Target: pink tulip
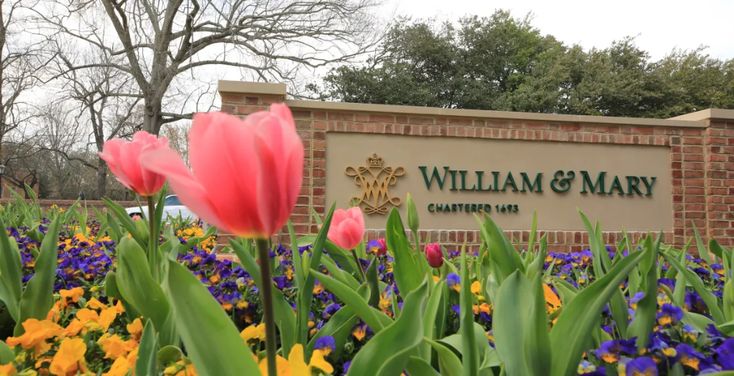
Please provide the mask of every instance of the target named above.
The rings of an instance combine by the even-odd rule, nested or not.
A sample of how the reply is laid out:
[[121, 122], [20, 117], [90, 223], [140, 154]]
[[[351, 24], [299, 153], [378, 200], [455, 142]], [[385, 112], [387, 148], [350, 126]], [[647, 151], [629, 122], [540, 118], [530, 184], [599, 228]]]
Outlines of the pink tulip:
[[147, 154], [142, 158], [145, 166], [166, 176], [173, 191], [177, 193], [181, 201], [202, 219], [228, 232], [239, 236], [265, 238], [279, 231], [288, 219], [296, 203], [302, 184], [304, 153], [303, 145], [297, 133], [290, 109], [285, 104], [273, 104], [268, 111], [255, 112], [242, 120], [235, 116], [217, 112], [195, 114], [189, 137], [189, 155], [191, 170], [186, 167], [181, 157], [171, 150], [158, 150]]
[[123, 185], [142, 196], [151, 196], [160, 191], [165, 182], [165, 177], [141, 165], [141, 155], [146, 152], [160, 150], [168, 150], [168, 140], [164, 137], [159, 138], [144, 131], [139, 131], [134, 134], [132, 141], [117, 138], [104, 142], [103, 151], [99, 155], [107, 164], [110, 170]]
[[440, 245], [437, 243], [428, 243], [425, 247], [425, 254], [428, 262], [431, 267], [436, 268], [440, 268], [443, 264], [443, 256]]
[[365, 228], [364, 218], [360, 207], [353, 207], [347, 210], [337, 209], [334, 213], [328, 233], [328, 239], [340, 247], [346, 249], [354, 249], [363, 239]]

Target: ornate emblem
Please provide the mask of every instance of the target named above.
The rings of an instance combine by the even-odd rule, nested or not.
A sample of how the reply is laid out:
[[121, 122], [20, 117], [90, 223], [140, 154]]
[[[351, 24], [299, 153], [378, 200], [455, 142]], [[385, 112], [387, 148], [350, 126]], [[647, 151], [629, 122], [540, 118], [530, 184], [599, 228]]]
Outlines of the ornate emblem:
[[397, 207], [401, 205], [401, 198], [390, 195], [389, 188], [397, 183], [397, 179], [406, 173], [403, 167], [391, 168], [393, 167], [385, 167], [383, 159], [376, 154], [368, 158], [366, 166], [352, 167], [347, 167], [345, 171], [346, 175], [354, 178], [354, 182], [360, 189], [359, 195], [351, 197], [352, 204], [360, 206], [366, 214], [387, 214], [389, 207]]

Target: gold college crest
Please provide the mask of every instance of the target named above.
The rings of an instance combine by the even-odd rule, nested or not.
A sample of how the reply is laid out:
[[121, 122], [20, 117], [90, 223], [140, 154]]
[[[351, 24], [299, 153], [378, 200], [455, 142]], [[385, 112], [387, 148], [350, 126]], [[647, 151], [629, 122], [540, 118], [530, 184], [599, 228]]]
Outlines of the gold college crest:
[[405, 174], [404, 167], [391, 168], [393, 167], [385, 167], [383, 159], [376, 154], [374, 154], [368, 158], [366, 166], [352, 167], [347, 167], [345, 171], [346, 175], [354, 178], [354, 182], [360, 189], [360, 193], [352, 197], [350, 201], [354, 205], [360, 206], [366, 214], [387, 214], [389, 207], [399, 207], [402, 200], [398, 197], [390, 195], [389, 188], [397, 183], [397, 179]]

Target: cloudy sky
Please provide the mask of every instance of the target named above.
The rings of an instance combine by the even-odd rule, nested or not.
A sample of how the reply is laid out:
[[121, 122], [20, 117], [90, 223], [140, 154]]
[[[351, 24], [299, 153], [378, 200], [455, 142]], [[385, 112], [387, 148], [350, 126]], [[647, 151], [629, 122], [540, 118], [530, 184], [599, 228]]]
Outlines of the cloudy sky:
[[409, 15], [415, 18], [436, 18], [440, 20], [453, 20], [468, 14], [484, 16], [490, 16], [497, 8], [510, 10], [514, 17], [522, 17], [532, 12], [532, 24], [544, 33], [553, 35], [567, 44], [579, 44], [586, 48], [608, 46], [612, 41], [621, 39], [626, 36], [634, 36], [638, 46], [650, 52], [653, 58], [662, 58], [674, 48], [694, 49], [700, 46], [708, 46], [707, 53], [714, 57], [725, 59], [734, 58], [734, 0], [665, 0], [452, 0], [386, 0], [382, 8], [385, 17], [392, 15]]

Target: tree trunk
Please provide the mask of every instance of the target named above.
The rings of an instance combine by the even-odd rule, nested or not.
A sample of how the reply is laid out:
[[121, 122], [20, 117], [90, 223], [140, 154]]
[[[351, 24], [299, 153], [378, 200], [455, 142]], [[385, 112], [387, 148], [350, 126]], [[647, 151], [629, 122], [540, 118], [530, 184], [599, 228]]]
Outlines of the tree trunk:
[[98, 162], [97, 176], [96, 193], [96, 199], [101, 199], [106, 195], [107, 179], [107, 167], [105, 162], [100, 158]]
[[143, 124], [143, 130], [157, 136], [159, 134], [161, 123], [162, 101], [159, 99], [146, 95], [145, 100], [145, 104], [144, 108], [145, 110]]

